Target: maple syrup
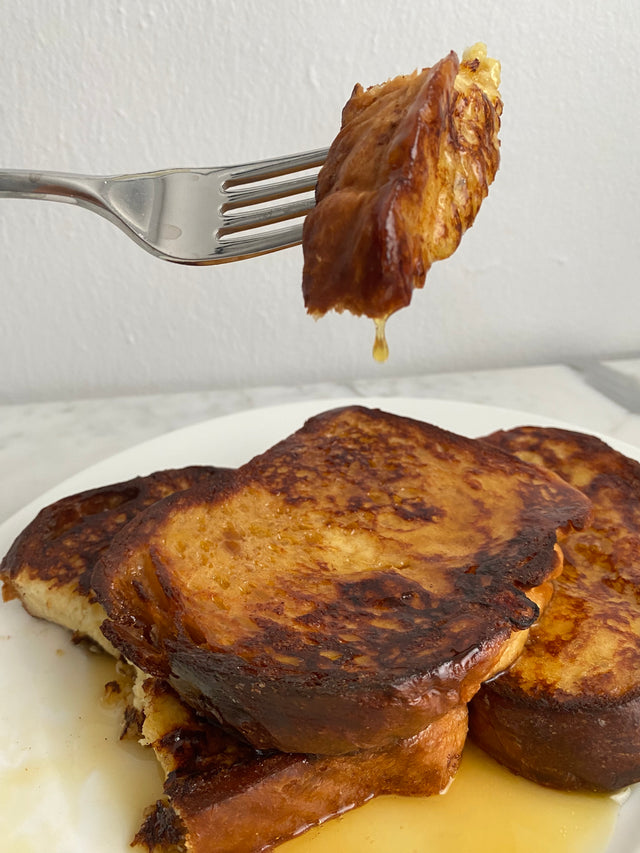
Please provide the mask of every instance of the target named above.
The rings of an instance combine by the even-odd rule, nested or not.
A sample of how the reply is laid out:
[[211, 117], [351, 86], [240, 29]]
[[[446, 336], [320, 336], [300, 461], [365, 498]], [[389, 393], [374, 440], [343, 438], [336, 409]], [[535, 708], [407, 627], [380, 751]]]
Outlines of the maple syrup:
[[619, 806], [615, 798], [605, 795], [561, 792], [542, 787], [510, 773], [471, 744], [466, 746], [460, 770], [446, 793], [427, 798], [380, 797], [281, 846], [278, 853], [390, 853], [509, 853], [603, 853], [613, 830]]
[[375, 330], [375, 336], [373, 348], [373, 356], [375, 360], [381, 363], [387, 361], [389, 354], [389, 350], [386, 338], [386, 318], [374, 318]]

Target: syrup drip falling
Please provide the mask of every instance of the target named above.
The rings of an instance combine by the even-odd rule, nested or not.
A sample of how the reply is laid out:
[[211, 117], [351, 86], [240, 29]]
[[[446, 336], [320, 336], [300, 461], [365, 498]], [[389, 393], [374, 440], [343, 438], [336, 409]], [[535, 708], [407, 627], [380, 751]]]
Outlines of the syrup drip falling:
[[382, 363], [388, 359], [389, 353], [389, 349], [385, 333], [387, 317], [382, 318], [374, 318], [375, 330], [375, 338], [373, 348], [373, 357], [377, 362]]

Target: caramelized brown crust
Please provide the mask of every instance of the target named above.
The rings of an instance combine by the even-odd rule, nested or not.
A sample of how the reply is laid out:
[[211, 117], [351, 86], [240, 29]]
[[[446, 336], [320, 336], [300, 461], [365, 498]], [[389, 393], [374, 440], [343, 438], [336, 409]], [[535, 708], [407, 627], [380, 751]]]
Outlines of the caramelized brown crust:
[[169, 774], [164, 788], [169, 800], [158, 803], [135, 838], [153, 851], [154, 846], [181, 841], [190, 853], [255, 853], [267, 850], [317, 824], [357, 806], [378, 795], [390, 793], [411, 796], [429, 796], [445, 789], [457, 770], [466, 734], [467, 717], [466, 706], [458, 707], [414, 737], [382, 750], [330, 757], [257, 751], [228, 733], [188, 712], [173, 691], [157, 679], [145, 680], [143, 705], [150, 720], [144, 730]]
[[640, 465], [591, 436], [564, 430], [525, 427], [488, 436], [487, 441], [525, 460], [551, 469], [588, 496], [593, 504], [593, 523], [582, 531], [572, 531], [560, 542], [565, 558], [565, 569], [556, 582], [556, 594], [537, 625], [532, 629], [525, 651], [509, 671], [483, 688], [471, 708], [471, 731], [475, 741], [512, 770], [545, 785], [569, 789], [614, 790], [640, 780], [640, 521]]
[[292, 752], [338, 754], [359, 748], [374, 749], [417, 733], [450, 709], [469, 700], [499, 660], [514, 631], [527, 629], [538, 617], [538, 608], [525, 594], [557, 571], [556, 528], [583, 524], [590, 513], [587, 499], [560, 479], [486, 445], [410, 419], [356, 406], [313, 417], [302, 429], [238, 470], [235, 480], [212, 495], [205, 486], [174, 496], [142, 513], [113, 544], [94, 573], [93, 586], [109, 617], [103, 628], [107, 638], [144, 671], [170, 680], [179, 694], [200, 711], [238, 729], [254, 746]]
[[316, 317], [332, 309], [382, 319], [410, 303], [413, 289], [424, 285], [426, 273], [434, 261], [446, 258], [455, 251], [465, 230], [471, 226], [499, 166], [498, 135], [502, 105], [497, 89], [500, 64], [487, 58], [483, 46], [475, 46], [460, 62], [453, 52], [431, 68], [365, 90], [357, 84], [343, 112], [341, 130], [332, 145], [316, 186], [316, 206], [305, 218], [303, 237], [303, 293], [307, 310]]
[[70, 495], [42, 509], [30, 524], [21, 532], [0, 564], [0, 575], [5, 599], [17, 597], [32, 615], [48, 619], [80, 633], [85, 633], [104, 646], [99, 627], [105, 613], [96, 601], [91, 586], [91, 575], [96, 561], [109, 546], [114, 535], [144, 508], [169, 495], [202, 483], [214, 483], [226, 478], [226, 470], [203, 466], [192, 466], [181, 469], [170, 469]]
[[169, 469], [108, 486], [103, 486], [65, 497], [42, 509], [35, 518], [16, 539], [0, 564], [0, 578], [5, 582], [15, 581], [23, 573], [58, 585], [77, 584], [79, 594], [92, 597], [91, 574], [95, 562], [102, 552], [108, 548], [113, 537], [128, 521], [149, 505], [177, 491], [185, 490], [203, 482], [208, 483], [223, 470], [205, 466], [193, 466], [181, 469]]

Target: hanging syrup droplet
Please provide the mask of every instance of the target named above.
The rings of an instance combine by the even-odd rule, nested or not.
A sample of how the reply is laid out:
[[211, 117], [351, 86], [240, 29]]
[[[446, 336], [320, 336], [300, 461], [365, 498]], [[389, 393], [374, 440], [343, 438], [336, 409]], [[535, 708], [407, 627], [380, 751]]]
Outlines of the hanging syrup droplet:
[[374, 318], [375, 328], [375, 338], [373, 348], [373, 357], [377, 362], [382, 363], [388, 359], [389, 351], [385, 333], [386, 322], [387, 318]]

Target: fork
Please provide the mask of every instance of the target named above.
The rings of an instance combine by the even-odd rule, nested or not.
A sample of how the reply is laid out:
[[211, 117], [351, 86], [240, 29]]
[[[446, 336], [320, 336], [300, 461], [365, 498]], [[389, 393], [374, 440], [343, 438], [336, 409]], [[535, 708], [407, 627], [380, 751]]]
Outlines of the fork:
[[[317, 170], [326, 160], [327, 148], [260, 161], [217, 168], [182, 168], [135, 174], [107, 176], [90, 176], [40, 171], [0, 170], [0, 197], [40, 199], [77, 204], [104, 217], [120, 228], [139, 245], [160, 259], [182, 264], [201, 265], [229, 262], [264, 254], [299, 244], [302, 238], [302, 221], [274, 229], [274, 224], [304, 216], [315, 204], [312, 193], [317, 180]], [[296, 172], [305, 172], [285, 180], [278, 180]]]

